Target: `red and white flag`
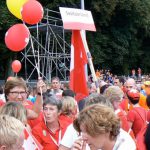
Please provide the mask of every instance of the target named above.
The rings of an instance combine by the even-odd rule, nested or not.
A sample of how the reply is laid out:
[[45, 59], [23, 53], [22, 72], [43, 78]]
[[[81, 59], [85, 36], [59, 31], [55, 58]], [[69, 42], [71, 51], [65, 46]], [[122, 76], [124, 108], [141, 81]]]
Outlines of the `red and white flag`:
[[30, 132], [28, 132], [28, 131], [25, 127], [24, 131], [24, 135], [25, 137], [23, 146], [24, 150], [42, 150], [43, 149], [42, 145], [38, 142]]
[[74, 91], [77, 95], [82, 95], [82, 99], [83, 98], [89, 95], [88, 91], [87, 84], [85, 72], [85, 66], [87, 63], [87, 57], [85, 49], [81, 35], [81, 32], [78, 30], [74, 30], [72, 31], [71, 48], [71, 56], [70, 73], [70, 89]]

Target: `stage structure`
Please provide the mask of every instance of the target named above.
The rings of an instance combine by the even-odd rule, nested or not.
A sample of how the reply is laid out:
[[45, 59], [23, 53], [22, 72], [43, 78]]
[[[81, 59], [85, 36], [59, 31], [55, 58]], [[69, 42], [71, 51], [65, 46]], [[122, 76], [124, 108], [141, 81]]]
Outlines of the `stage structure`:
[[[30, 82], [37, 79], [38, 75], [37, 71], [39, 68], [39, 73], [41, 77], [45, 80], [49, 82], [51, 82], [51, 78], [54, 76], [58, 76], [62, 81], [67, 81], [69, 77], [70, 59], [70, 51], [71, 47], [70, 45], [70, 40], [71, 32], [69, 31], [64, 30], [63, 27], [61, 17], [59, 12], [54, 11], [47, 9], [46, 9], [44, 14], [45, 14], [43, 19], [40, 23], [35, 26], [30, 26], [28, 27], [30, 31], [31, 35], [29, 43], [25, 50], [21, 52], [21, 61], [23, 66], [22, 73], [27, 82]], [[69, 41], [69, 42], [66, 42], [65, 38], [68, 37]]]

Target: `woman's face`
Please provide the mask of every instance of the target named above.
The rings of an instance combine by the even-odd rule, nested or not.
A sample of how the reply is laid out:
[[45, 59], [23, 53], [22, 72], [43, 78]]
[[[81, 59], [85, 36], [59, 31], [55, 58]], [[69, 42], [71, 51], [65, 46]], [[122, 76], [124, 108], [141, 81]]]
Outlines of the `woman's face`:
[[84, 141], [86, 141], [86, 142], [89, 146], [91, 149], [104, 149], [104, 147], [109, 143], [107, 143], [109, 138], [109, 134], [108, 133], [104, 133], [97, 135], [99, 136], [94, 136], [94, 137], [88, 134], [84, 128], [85, 127], [81, 125], [80, 128], [82, 133], [81, 134]]
[[26, 90], [22, 87], [17, 86], [13, 88], [12, 88], [7, 96], [8, 101], [18, 101], [22, 102], [26, 100], [27, 98], [27, 94]]
[[44, 106], [43, 111], [45, 118], [45, 119], [47, 123], [52, 123], [59, 120], [58, 119], [59, 114], [58, 109], [56, 105], [55, 105], [48, 104]]

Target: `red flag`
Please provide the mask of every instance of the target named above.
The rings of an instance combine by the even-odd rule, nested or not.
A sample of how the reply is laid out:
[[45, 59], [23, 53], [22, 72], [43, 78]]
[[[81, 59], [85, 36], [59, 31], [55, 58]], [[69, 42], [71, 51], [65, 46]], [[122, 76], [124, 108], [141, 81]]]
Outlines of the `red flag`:
[[71, 48], [71, 57], [70, 74], [70, 89], [74, 91], [77, 95], [83, 95], [83, 97], [81, 98], [88, 96], [88, 91], [86, 79], [85, 72], [85, 64], [87, 64], [87, 57], [84, 45], [82, 39], [81, 34], [79, 30], [76, 30], [72, 31]]

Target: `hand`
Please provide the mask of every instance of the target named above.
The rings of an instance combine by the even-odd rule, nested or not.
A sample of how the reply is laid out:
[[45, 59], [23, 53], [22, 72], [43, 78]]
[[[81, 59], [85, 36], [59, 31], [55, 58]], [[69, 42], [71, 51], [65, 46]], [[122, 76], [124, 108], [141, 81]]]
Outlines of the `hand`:
[[86, 150], [86, 142], [81, 139], [79, 139], [75, 141], [71, 149], [72, 150]]
[[43, 81], [41, 77], [38, 78], [37, 87], [37, 93], [45, 93], [47, 90], [45, 82]]

